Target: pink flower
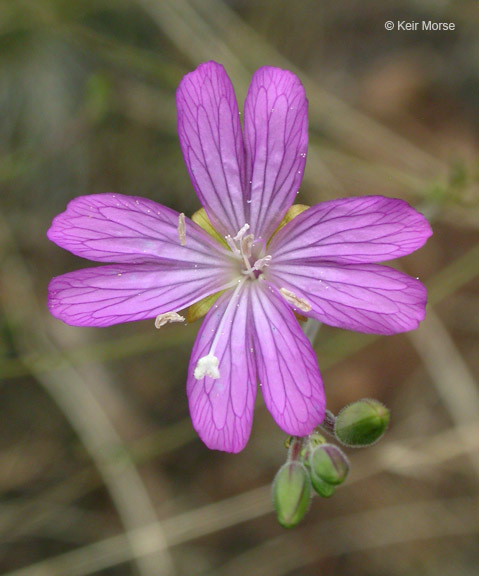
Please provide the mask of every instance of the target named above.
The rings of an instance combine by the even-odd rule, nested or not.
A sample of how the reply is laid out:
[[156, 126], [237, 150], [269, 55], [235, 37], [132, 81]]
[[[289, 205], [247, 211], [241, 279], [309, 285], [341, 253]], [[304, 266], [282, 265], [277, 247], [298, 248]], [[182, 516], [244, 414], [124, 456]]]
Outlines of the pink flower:
[[246, 98], [243, 135], [233, 87], [222, 66], [210, 61], [184, 77], [177, 92], [179, 138], [191, 180], [212, 225], [226, 241], [222, 243], [185, 216], [147, 199], [111, 194], [77, 197], [53, 222], [47, 236], [59, 246], [90, 260], [115, 264], [72, 272], [53, 279], [49, 288], [49, 311], [68, 324], [80, 326], [103, 326], [155, 317], [158, 325], [184, 319], [178, 312], [207, 296], [222, 292], [207, 314], [194, 346], [188, 371], [187, 391], [193, 426], [208, 447], [233, 452], [241, 451], [249, 439], [258, 380], [268, 409], [285, 433], [305, 437], [324, 419], [325, 398], [314, 352], [292, 311], [334, 326], [373, 333], [390, 334], [415, 329], [425, 314], [426, 290], [419, 281], [378, 262], [406, 255], [421, 247], [432, 232], [424, 217], [402, 200], [373, 196], [329, 201], [307, 209], [276, 231], [297, 195], [305, 164], [307, 149], [307, 102], [302, 84], [293, 73], [268, 66], [255, 72]]

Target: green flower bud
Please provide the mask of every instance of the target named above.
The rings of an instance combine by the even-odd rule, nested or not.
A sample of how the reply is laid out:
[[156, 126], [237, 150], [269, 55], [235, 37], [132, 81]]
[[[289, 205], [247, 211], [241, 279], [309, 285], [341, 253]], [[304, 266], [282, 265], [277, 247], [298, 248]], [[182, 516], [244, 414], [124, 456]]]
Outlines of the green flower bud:
[[320, 496], [324, 498], [328, 498], [332, 496], [335, 492], [336, 486], [327, 483], [320, 479], [319, 477], [311, 475], [311, 479], [312, 485], [316, 493]]
[[283, 465], [279, 470], [273, 482], [273, 501], [279, 523], [286, 528], [290, 528], [296, 526], [304, 516], [307, 511], [311, 497], [311, 482], [307, 471], [304, 465], [296, 461], [290, 461]]
[[310, 454], [309, 458], [309, 462], [312, 484], [316, 490], [316, 484], [322, 485], [322, 483], [333, 486], [339, 485], [345, 481], [349, 471], [349, 463], [347, 458], [340, 448], [332, 444], [324, 444], [316, 447]]
[[389, 422], [390, 415], [389, 411], [383, 404], [376, 400], [372, 399], [362, 399], [343, 408], [336, 417], [335, 428], [334, 430], [336, 438], [344, 445], [354, 447], [361, 447], [370, 445], [375, 443], [382, 437], [386, 430]]

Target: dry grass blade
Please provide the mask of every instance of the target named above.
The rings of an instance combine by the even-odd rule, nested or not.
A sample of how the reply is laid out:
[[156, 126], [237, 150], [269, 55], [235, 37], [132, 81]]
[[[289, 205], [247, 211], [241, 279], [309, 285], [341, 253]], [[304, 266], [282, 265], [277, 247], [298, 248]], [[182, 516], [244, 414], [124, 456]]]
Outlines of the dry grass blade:
[[[6, 576], [168, 575], [211, 576], [307, 574], [421, 576], [475, 574], [477, 565], [479, 442], [476, 342], [478, 334], [479, 185], [476, 48], [477, 1], [422, 3], [407, 1], [408, 17], [455, 21], [455, 32], [385, 32], [384, 19], [400, 17], [401, 0], [371, 3], [366, 13], [358, 2], [189, 0], [7, 0], [0, 3], [1, 54], [0, 205], [0, 257], [0, 387], [2, 391], [0, 449], [0, 572]], [[283, 433], [276, 427], [258, 393], [253, 430], [247, 449], [235, 457], [206, 449], [192, 427], [185, 390], [187, 362], [198, 326], [174, 326], [155, 335], [152, 321], [102, 329], [70, 328], [47, 315], [46, 286], [51, 276], [91, 265], [49, 244], [44, 235], [49, 221], [75, 196], [107, 192], [146, 196], [187, 215], [199, 208], [181, 154], [176, 127], [175, 90], [184, 74], [211, 58], [223, 64], [234, 83], [240, 109], [253, 72], [265, 64], [297, 72], [309, 98], [309, 150], [301, 201], [310, 204], [340, 196], [382, 195], [406, 199], [433, 222], [435, 235], [404, 264], [428, 286], [430, 312], [418, 332], [388, 338], [323, 327], [315, 348], [332, 412], [361, 397], [378, 398], [392, 409], [391, 427], [385, 440], [369, 450], [349, 451], [352, 465], [349, 480], [329, 501], [316, 498], [302, 525], [286, 533], [275, 521], [269, 484], [286, 456]], [[303, 325], [311, 340], [318, 324]]]
[[[437, 473], [437, 468], [442, 466], [447, 467], [451, 460], [464, 456], [473, 462], [479, 457], [479, 425], [478, 421], [452, 427], [445, 431], [429, 438], [419, 438], [415, 441], [405, 442], [398, 442], [390, 441], [382, 445], [380, 450], [376, 451], [373, 457], [380, 467], [395, 473], [418, 478], [433, 476]], [[356, 480], [367, 478], [370, 474], [371, 461], [362, 466], [358, 461], [359, 466], [355, 465], [354, 476]]]
[[[65, 576], [85, 576], [131, 561], [131, 551], [128, 546], [128, 539], [132, 537], [141, 543], [135, 553], [150, 556], [167, 547], [177, 546], [225, 529], [272, 513], [271, 488], [267, 485], [233, 497], [161, 521], [164, 539], [157, 539], [158, 524], [154, 523], [124, 534], [109, 538], [71, 552], [8, 573], [3, 576]], [[348, 516], [319, 523], [319, 530], [329, 535], [326, 548], [322, 548], [321, 557], [376, 546], [382, 546], [411, 540], [474, 532], [479, 528], [479, 521], [474, 510], [479, 504], [477, 500], [461, 498], [453, 501], [406, 504]], [[359, 482], [385, 471], [402, 475], [411, 473], [420, 477], [428, 467], [440, 466], [451, 459], [477, 451], [477, 440], [451, 450], [446, 449], [456, 433], [455, 428], [434, 437], [429, 438], [418, 447], [416, 438], [409, 442], [380, 445], [365, 465], [359, 467], [343, 489], [347, 489]], [[425, 515], [423, 522], [417, 525], [411, 519], [421, 508]], [[444, 515], [440, 522], [435, 521], [441, 510], [446, 510], [445, 514], [451, 514], [452, 522]], [[464, 509], [468, 510], [466, 523], [462, 525], [459, 520]], [[380, 527], [389, 518], [391, 529], [385, 532]], [[285, 545], [285, 539], [295, 538], [294, 533], [288, 532], [286, 537], [278, 539]], [[470, 434], [478, 431], [476, 427], [463, 430]], [[351, 539], [341, 538], [338, 534], [351, 534]], [[425, 456], [418, 467], [418, 454]], [[400, 453], [402, 461], [398, 463], [395, 457]], [[343, 548], [345, 542], [351, 542], [348, 549]], [[288, 544], [287, 548], [294, 550], [295, 546]], [[261, 550], [271, 545], [269, 541]], [[291, 562], [297, 562], [295, 555]], [[271, 564], [272, 571], [277, 565]], [[251, 553], [256, 558], [254, 549]]]
[[[241, 93], [245, 92], [251, 71], [266, 64], [281, 66], [299, 73], [305, 85], [310, 103], [310, 120], [313, 127], [318, 122], [347, 143], [348, 147], [355, 147], [362, 155], [367, 151], [374, 156], [380, 155], [393, 166], [400, 162], [405, 169], [436, 177], [447, 172], [447, 167], [438, 159], [350, 106], [345, 102], [317, 86], [304, 72], [300, 71], [240, 18], [235, 13], [227, 4], [218, 0], [177, 0], [159, 3], [148, 0], [136, 0], [157, 21], [163, 32], [196, 63], [209, 59], [212, 53], [223, 63], [236, 80]], [[306, 180], [314, 175], [309, 168], [305, 175]], [[383, 142], [379, 150], [377, 142]], [[241, 54], [241, 61], [235, 54]]]
[[[467, 444], [470, 440], [466, 425], [471, 425], [476, 422], [479, 411], [479, 391], [474, 377], [444, 325], [432, 309], [429, 309], [427, 319], [417, 330], [409, 333], [409, 337], [422, 360], [426, 369], [430, 374], [435, 387], [446, 408], [450, 413], [456, 427], [458, 442]], [[474, 468], [476, 475], [479, 476], [479, 452], [470, 452], [469, 458]]]
[[[143, 576], [155, 576], [160, 566], [162, 574], [174, 575], [174, 568], [165, 546], [155, 556], [147, 557], [142, 553], [143, 544], [131, 530], [156, 520], [156, 515], [142, 481], [120, 437], [112, 425], [88, 382], [67, 360], [59, 370], [52, 372], [40, 372], [28, 359], [33, 352], [47, 353], [59, 352], [52, 340], [42, 329], [42, 316], [37, 309], [35, 295], [30, 277], [20, 258], [16, 256], [12, 238], [8, 233], [8, 222], [0, 220], [4, 236], [10, 249], [10, 256], [3, 266], [4, 279], [3, 288], [4, 307], [8, 321], [14, 328], [16, 344], [32, 374], [51, 396], [63, 411], [89, 453], [104, 481], [126, 530], [131, 532], [124, 545], [128, 551], [129, 559], [136, 563], [139, 573]], [[160, 542], [164, 542], [164, 536], [160, 522], [156, 524], [155, 538]], [[32, 333], [31, 326], [36, 328]]]
[[[156, 523], [93, 544], [63, 555], [5, 574], [5, 576], [73, 576], [85, 576], [130, 561], [131, 553], [128, 544], [132, 538], [141, 543], [141, 548], [137, 549], [136, 553], [146, 557], [156, 554], [167, 546], [169, 547], [222, 530], [231, 526], [265, 515], [271, 511], [270, 488], [266, 486], [243, 494], [163, 521], [160, 525], [166, 539], [158, 539], [158, 524]], [[156, 572], [162, 576], [164, 572]]]
[[[411, 542], [473, 534], [479, 530], [479, 501], [468, 498], [458, 498], [446, 502], [438, 500], [434, 501], [416, 502], [383, 508], [323, 521], [316, 525], [313, 536], [310, 526], [294, 533], [288, 532], [283, 536], [270, 540], [251, 550], [219, 569], [209, 573], [209, 576], [242, 576], [246, 574], [254, 574], [261, 558], [268, 557], [268, 564], [262, 564], [262, 576], [283, 576], [328, 557], [366, 551]], [[312, 554], [309, 543], [312, 538], [317, 544]]]

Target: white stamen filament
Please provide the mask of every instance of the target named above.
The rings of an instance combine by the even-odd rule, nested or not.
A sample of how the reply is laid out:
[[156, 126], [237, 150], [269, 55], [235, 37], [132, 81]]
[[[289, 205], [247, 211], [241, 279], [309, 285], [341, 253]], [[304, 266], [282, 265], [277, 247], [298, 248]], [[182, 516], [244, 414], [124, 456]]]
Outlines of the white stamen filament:
[[228, 245], [232, 251], [235, 255], [240, 255], [241, 253], [239, 249], [237, 247], [234, 240], [230, 235], [226, 235], [225, 238], [226, 241]]
[[252, 234], [248, 234], [243, 240], [242, 245], [243, 252], [248, 259], [251, 258], [252, 252], [252, 246], [254, 241], [254, 237]]
[[284, 297], [286, 301], [294, 307], [304, 312], [309, 312], [312, 308], [311, 304], [306, 300], [302, 298], [297, 297], [296, 294], [291, 291], [284, 288], [280, 288], [280, 294]]
[[251, 227], [246, 223], [241, 228], [235, 236], [231, 238], [231, 235], [226, 235], [225, 239], [232, 252], [244, 261], [245, 268], [242, 272], [242, 274], [250, 276], [253, 281], [256, 278], [254, 274], [255, 267], [250, 265], [250, 260], [252, 253], [252, 246], [254, 242], [254, 236], [251, 234], [244, 236], [249, 229]]
[[249, 224], [246, 223], [239, 231], [235, 237], [231, 237], [229, 234], [224, 237], [228, 245], [234, 254], [241, 256], [242, 254], [242, 250], [238, 248], [236, 243], [239, 242], [241, 248], [242, 246], [242, 240], [244, 235], [249, 228]]
[[186, 231], [185, 216], [184, 212], [179, 214], [178, 223], [178, 234], [181, 246], [185, 246], [186, 244]]
[[241, 254], [246, 267], [246, 269], [242, 271], [243, 274], [248, 275], [254, 280], [255, 278], [254, 272], [254, 268], [252, 267], [251, 266], [248, 258], [244, 252], [242, 250]]
[[[252, 253], [248, 254], [245, 248], [251, 249], [251, 246], [254, 239], [252, 235], [248, 235], [243, 241], [244, 234], [250, 229], [249, 224], [245, 223], [234, 238], [234, 241], [238, 242], [240, 246], [240, 253], [242, 257], [247, 269], [246, 274], [250, 275], [252, 279], [254, 279], [254, 275], [251, 270], [249, 259]], [[251, 242], [249, 238], [251, 236]]]
[[185, 318], [176, 312], [169, 312], [158, 315], [155, 320], [155, 328], [159, 329], [168, 323], [180, 322], [184, 322]]
[[244, 235], [249, 229], [250, 228], [249, 224], [245, 223], [243, 226], [239, 231], [235, 237], [232, 239], [237, 242], [241, 242], [242, 239]]
[[198, 380], [202, 379], [204, 376], [208, 376], [214, 379], [218, 379], [220, 376], [218, 365], [219, 365], [219, 361], [215, 354], [216, 347], [220, 337], [223, 333], [223, 329], [226, 322], [229, 317], [229, 312], [236, 304], [237, 295], [245, 280], [240, 280], [237, 287], [234, 292], [222, 317], [219, 324], [209, 351], [207, 355], [199, 359], [194, 370], [194, 377]]

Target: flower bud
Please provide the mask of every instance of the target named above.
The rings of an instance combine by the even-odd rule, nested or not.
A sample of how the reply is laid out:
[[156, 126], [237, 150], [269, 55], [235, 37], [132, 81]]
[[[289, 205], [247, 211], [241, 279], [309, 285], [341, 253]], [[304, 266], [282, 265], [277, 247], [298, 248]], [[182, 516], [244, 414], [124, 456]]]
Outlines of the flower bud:
[[335, 486], [344, 482], [349, 472], [349, 463], [347, 458], [340, 448], [332, 444], [324, 444], [316, 447], [310, 454], [309, 459], [309, 463], [313, 487], [317, 484], [325, 483], [329, 485]]
[[378, 441], [386, 431], [389, 421], [390, 416], [389, 411], [383, 404], [376, 400], [372, 399], [362, 399], [343, 408], [336, 417], [335, 428], [334, 432], [337, 439], [346, 446], [359, 447], [371, 445]]
[[279, 470], [273, 482], [273, 501], [279, 523], [286, 528], [291, 528], [298, 524], [304, 516], [308, 508], [311, 497], [311, 482], [307, 471], [305, 467], [302, 463], [295, 461], [290, 461], [283, 465]]
[[335, 492], [336, 486], [327, 483], [320, 479], [319, 477], [311, 475], [311, 481], [313, 488], [318, 495], [324, 498], [328, 498], [332, 496]]

